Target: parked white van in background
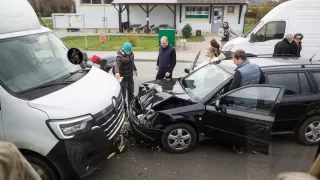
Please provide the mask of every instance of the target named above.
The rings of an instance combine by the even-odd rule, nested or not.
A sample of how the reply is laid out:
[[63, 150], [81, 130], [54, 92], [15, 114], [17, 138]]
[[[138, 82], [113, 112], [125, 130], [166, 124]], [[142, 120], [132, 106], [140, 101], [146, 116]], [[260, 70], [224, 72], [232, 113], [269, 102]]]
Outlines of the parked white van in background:
[[[310, 59], [314, 55], [320, 50], [320, 33], [319, 29], [320, 25], [320, 0], [291, 0], [277, 6], [264, 16], [256, 26], [244, 35], [234, 39], [225, 44], [222, 51], [231, 51], [233, 52], [239, 49], [243, 49], [248, 53], [257, 54], [273, 54], [275, 44], [283, 39], [285, 34], [303, 33], [304, 37], [302, 41], [302, 46], [301, 57]], [[313, 58], [319, 60], [320, 60], [320, 52]]]
[[95, 67], [81, 67], [70, 63], [67, 57], [68, 48], [47, 28], [40, 26], [37, 16], [27, 0], [0, 0], [0, 99], [0, 139], [14, 143], [44, 180], [75, 179], [88, 175], [100, 166], [106, 159], [116, 136], [124, 121], [123, 105], [121, 91], [119, 83], [113, 76]]

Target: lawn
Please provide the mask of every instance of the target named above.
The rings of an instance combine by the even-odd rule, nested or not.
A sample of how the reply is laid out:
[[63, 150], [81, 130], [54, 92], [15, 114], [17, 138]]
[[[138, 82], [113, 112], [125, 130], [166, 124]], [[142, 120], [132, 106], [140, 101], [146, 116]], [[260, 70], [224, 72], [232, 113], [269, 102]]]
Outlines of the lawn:
[[[87, 36], [87, 41], [88, 49], [86, 50], [97, 51], [115, 51], [119, 50], [122, 46], [124, 42], [128, 41], [128, 37], [126, 36], [110, 36], [108, 41], [104, 44], [99, 41], [99, 36]], [[156, 36], [139, 36], [137, 42], [136, 46], [132, 47], [134, 51], [157, 51], [158, 49], [158, 37]], [[68, 37], [62, 38], [62, 41], [66, 43], [69, 47], [73, 47], [85, 50], [85, 37], [83, 36], [70, 36]], [[203, 36], [193, 36], [189, 38], [186, 40], [190, 42], [196, 42], [205, 40]], [[180, 38], [176, 38], [177, 43]]]
[[[53, 27], [52, 19], [42, 19], [42, 21], [47, 25], [48, 29], [49, 27], [52, 31]], [[41, 23], [41, 22], [40, 21], [40, 23]]]

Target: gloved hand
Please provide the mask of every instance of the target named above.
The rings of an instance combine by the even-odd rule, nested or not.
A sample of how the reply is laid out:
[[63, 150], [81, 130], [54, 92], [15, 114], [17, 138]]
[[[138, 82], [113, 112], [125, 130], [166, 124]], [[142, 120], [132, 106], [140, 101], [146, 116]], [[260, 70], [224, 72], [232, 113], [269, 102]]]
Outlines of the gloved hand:
[[138, 76], [138, 72], [136, 71], [135, 71], [132, 73], [136, 76]]

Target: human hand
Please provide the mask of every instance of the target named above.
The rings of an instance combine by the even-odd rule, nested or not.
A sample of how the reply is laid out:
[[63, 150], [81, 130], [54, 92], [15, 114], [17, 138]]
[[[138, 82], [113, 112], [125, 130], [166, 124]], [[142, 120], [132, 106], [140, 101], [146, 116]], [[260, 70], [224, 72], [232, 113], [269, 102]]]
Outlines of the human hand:
[[170, 75], [170, 73], [168, 71], [165, 75], [165, 76], [169, 77]]
[[133, 72], [135, 76], [138, 76], [138, 72], [136, 71]]
[[159, 70], [159, 66], [156, 66], [156, 70]]
[[116, 79], [119, 79], [120, 78], [120, 74], [118, 73], [115, 74]]

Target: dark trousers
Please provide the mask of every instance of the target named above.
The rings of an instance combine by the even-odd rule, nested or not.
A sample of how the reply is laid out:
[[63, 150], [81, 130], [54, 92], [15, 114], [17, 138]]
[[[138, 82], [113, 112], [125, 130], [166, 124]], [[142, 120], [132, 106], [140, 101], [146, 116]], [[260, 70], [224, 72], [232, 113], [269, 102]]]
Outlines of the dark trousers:
[[169, 69], [165, 68], [159, 68], [158, 72], [156, 76], [156, 80], [163, 79], [165, 78], [165, 75], [168, 71], [170, 74], [171, 75], [167, 77], [171, 79], [172, 77], [172, 72], [169, 72]]
[[130, 77], [124, 77], [122, 81], [120, 83], [122, 91], [123, 98], [124, 102], [124, 106], [126, 110], [127, 109], [127, 105], [126, 100], [127, 94], [128, 92], [128, 103], [129, 105], [132, 100], [133, 100], [134, 96], [134, 83], [133, 76], [128, 76]]

